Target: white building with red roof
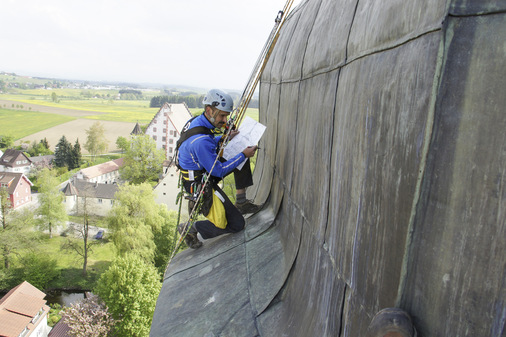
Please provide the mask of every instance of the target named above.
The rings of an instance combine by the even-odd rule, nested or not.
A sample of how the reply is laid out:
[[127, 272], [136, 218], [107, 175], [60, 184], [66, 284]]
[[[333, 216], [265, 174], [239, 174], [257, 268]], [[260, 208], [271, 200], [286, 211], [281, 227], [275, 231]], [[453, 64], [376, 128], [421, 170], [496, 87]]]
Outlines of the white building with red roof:
[[119, 169], [123, 166], [124, 158], [120, 158], [115, 160], [114, 160], [101, 164], [86, 168], [79, 171], [74, 175], [75, 178], [89, 182], [97, 183], [102, 184], [107, 184], [118, 183], [120, 178]]
[[45, 294], [41, 291], [29, 283], [25, 281], [12, 289], [4, 296], [0, 300], [0, 336], [11, 337], [26, 337], [30, 336], [47, 337], [51, 329], [47, 323], [47, 317], [50, 308], [46, 305]]

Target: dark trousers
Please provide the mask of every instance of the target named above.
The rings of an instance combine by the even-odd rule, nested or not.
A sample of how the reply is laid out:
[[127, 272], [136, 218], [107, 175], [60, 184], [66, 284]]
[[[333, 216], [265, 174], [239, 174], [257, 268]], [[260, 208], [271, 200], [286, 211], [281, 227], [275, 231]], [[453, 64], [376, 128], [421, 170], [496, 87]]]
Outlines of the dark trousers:
[[237, 189], [243, 189], [253, 185], [253, 181], [249, 157], [241, 170], [236, 169], [232, 171], [234, 173], [234, 177], [236, 188]]

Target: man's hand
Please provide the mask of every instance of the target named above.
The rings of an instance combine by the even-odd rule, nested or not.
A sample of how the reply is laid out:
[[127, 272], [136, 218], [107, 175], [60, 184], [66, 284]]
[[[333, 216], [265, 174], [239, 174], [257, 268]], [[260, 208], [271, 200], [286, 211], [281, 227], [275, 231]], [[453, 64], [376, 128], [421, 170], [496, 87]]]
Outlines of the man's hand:
[[236, 130], [235, 130], [231, 130], [229, 133], [229, 140], [231, 140], [240, 132]]
[[241, 152], [246, 156], [247, 159], [254, 156], [256, 151], [258, 147], [259, 146], [250, 146], [248, 147]]

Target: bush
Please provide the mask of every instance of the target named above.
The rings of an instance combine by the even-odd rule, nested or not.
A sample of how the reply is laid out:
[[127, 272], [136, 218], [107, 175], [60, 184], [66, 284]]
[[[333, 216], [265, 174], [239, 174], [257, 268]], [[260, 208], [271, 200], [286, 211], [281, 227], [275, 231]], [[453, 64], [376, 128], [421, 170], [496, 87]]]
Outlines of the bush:
[[21, 262], [24, 268], [22, 273], [23, 279], [39, 289], [43, 290], [47, 288], [51, 281], [60, 276], [60, 272], [57, 268], [57, 261], [46, 255], [40, 255], [33, 252], [24, 256], [21, 260]]

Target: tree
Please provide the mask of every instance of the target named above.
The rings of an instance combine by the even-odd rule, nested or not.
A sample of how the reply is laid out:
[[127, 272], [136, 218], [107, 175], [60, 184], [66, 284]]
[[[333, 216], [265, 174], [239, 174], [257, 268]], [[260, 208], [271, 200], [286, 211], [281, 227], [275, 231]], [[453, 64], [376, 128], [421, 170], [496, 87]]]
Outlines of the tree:
[[22, 272], [22, 279], [27, 281], [31, 284], [39, 289], [45, 289], [49, 286], [50, 282], [59, 276], [60, 272], [57, 268], [57, 260], [47, 255], [32, 251], [25, 255], [21, 259], [21, 263], [23, 267]]
[[108, 142], [105, 136], [105, 131], [104, 127], [101, 123], [97, 121], [88, 129], [86, 130], [87, 138], [86, 142], [83, 147], [89, 152], [92, 157], [92, 161], [96, 160], [95, 159], [96, 155], [106, 152], [108, 148]]
[[72, 149], [69, 162], [69, 169], [74, 169], [80, 167], [81, 159], [82, 155], [81, 154], [81, 148], [78, 140], [77, 138], [73, 148]]
[[12, 147], [12, 146], [14, 142], [14, 137], [12, 136], [0, 135], [0, 148], [8, 148]]
[[115, 195], [115, 203], [107, 218], [107, 222], [112, 232], [111, 238], [114, 245], [119, 256], [124, 256], [128, 253], [133, 252], [147, 262], [152, 262], [154, 257], [156, 247], [153, 241], [154, 237], [153, 232], [153, 228], [157, 229], [163, 220], [159, 213], [159, 205], [154, 202], [154, 194], [153, 190], [149, 184], [133, 185], [126, 184], [119, 187], [118, 191]]
[[7, 190], [5, 187], [0, 187], [0, 215], [1, 219], [0, 236], [0, 244], [2, 251], [4, 269], [10, 268], [10, 263], [11, 255], [16, 253], [25, 248], [30, 244], [33, 244], [33, 240], [34, 232], [30, 230], [33, 226], [33, 222], [34, 214], [29, 209], [25, 209], [17, 211], [13, 211]]
[[54, 162], [57, 167], [65, 167], [63, 166], [69, 167], [69, 164], [72, 153], [72, 146], [68, 141], [65, 136], [64, 134], [60, 139], [55, 149], [55, 157]]
[[90, 208], [91, 204], [90, 200], [94, 195], [91, 185], [87, 185], [87, 187], [79, 191], [79, 196], [78, 201], [76, 204], [76, 214], [83, 217], [83, 224], [73, 224], [73, 231], [80, 240], [76, 240], [72, 238], [68, 238], [62, 247], [64, 249], [73, 251], [83, 259], [82, 273], [85, 278], [87, 271], [88, 254], [92, 251], [92, 247], [97, 244], [97, 242], [89, 239], [89, 230], [90, 226], [89, 222]]
[[58, 188], [59, 182], [52, 170], [45, 168], [40, 173], [38, 179], [39, 187], [40, 185], [38, 198], [39, 202], [39, 206], [37, 212], [40, 217], [39, 222], [39, 226], [44, 230], [49, 230], [50, 238], [52, 238], [53, 227], [64, 223], [68, 217], [66, 213], [65, 206], [63, 203], [64, 197], [63, 193]]
[[69, 326], [70, 330], [68, 333], [73, 336], [80, 337], [101, 337], [109, 335], [117, 321], [112, 316], [104, 302], [96, 295], [87, 292], [85, 299], [73, 303], [61, 312], [62, 316], [63, 322]]
[[124, 164], [120, 170], [120, 174], [123, 179], [134, 184], [138, 184], [149, 181], [156, 181], [159, 175], [162, 171], [163, 163], [165, 159], [165, 155], [162, 149], [157, 149], [154, 140], [148, 135], [138, 135], [131, 138], [129, 146], [126, 148], [126, 152], [124, 158]]
[[129, 253], [127, 256], [115, 259], [109, 269], [102, 274], [97, 284], [98, 284], [94, 292], [105, 302], [115, 318], [121, 321], [115, 325], [115, 331], [118, 336], [148, 336], [157, 298], [161, 288], [161, 284], [159, 275], [154, 267], [137, 256]]
[[116, 144], [118, 148], [122, 150], [122, 152], [126, 152], [126, 151], [128, 148], [130, 143], [129, 142], [125, 137], [119, 136], [116, 141]]

